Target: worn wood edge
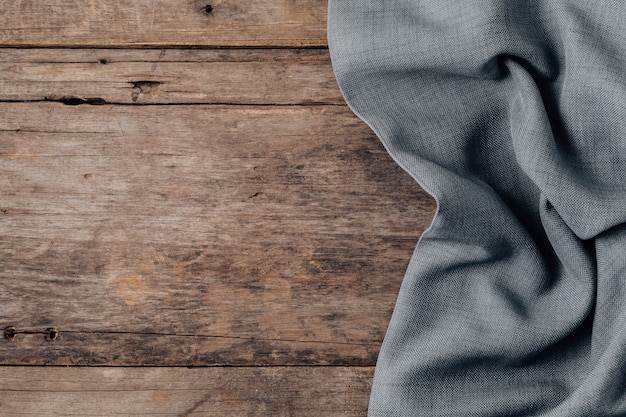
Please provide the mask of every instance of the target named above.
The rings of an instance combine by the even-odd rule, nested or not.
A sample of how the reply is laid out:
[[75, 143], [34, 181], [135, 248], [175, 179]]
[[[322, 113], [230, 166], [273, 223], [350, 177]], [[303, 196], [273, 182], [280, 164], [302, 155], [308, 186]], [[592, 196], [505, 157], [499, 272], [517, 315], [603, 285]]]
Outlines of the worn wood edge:
[[184, 2], [173, 0], [156, 0], [148, 2], [105, 0], [65, 1], [64, 8], [54, 4], [35, 4], [18, 0], [7, 0], [0, 4], [0, 44], [18, 47], [35, 46], [81, 46], [85, 47], [120, 46], [147, 47], [162, 46], [179, 47], [198, 46], [297, 47], [326, 45], [326, 22], [327, 2], [315, 0], [273, 0], [259, 3], [240, 0], [207, 2], [198, 0], [188, 0]]
[[107, 49], [103, 50], [4, 50], [0, 49], [0, 101], [54, 101], [72, 105], [85, 104], [219, 104], [288, 105], [345, 104], [331, 68], [328, 50], [230, 50], [226, 51], [172, 50], [145, 51], [136, 49], [125, 51]]
[[353, 417], [366, 415], [374, 367], [280, 367], [258, 368], [129, 368], [115, 367], [107, 368], [89, 367], [0, 367], [0, 414], [8, 416], [20, 416], [55, 417], [60, 415], [103, 416], [123, 415], [128, 416], [252, 416], [266, 415], [277, 416], [326, 416]]

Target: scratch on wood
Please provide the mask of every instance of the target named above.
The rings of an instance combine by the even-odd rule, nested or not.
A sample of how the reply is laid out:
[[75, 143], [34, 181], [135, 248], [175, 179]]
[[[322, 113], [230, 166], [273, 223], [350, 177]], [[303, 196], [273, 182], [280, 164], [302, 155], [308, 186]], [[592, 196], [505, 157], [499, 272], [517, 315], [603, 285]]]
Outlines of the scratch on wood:
[[190, 408], [184, 412], [182, 413], [180, 417], [188, 417], [188, 416], [199, 408], [211, 398], [211, 394], [209, 391], [203, 398], [198, 401]]
[[156, 0], [153, 0], [151, 8], [151, 15], [149, 31], [152, 34], [155, 18]]

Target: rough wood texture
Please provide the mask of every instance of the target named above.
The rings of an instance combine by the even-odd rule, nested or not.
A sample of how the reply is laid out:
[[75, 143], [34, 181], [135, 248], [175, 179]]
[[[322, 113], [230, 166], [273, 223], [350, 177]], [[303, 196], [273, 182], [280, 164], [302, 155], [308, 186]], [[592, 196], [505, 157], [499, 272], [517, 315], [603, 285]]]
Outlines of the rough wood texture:
[[0, 101], [62, 100], [77, 103], [85, 101], [97, 104], [110, 103], [135, 104], [225, 103], [242, 104], [344, 104], [333, 75], [327, 50], [178, 50], [174, 49], [160, 50], [22, 49], [0, 49]]
[[69, 416], [169, 416], [173, 417], [210, 416], [256, 417], [261, 416], [286, 417], [348, 417], [365, 416], [373, 369], [352, 367], [209, 368], [199, 369], [167, 368], [56, 368], [11, 367], [0, 369], [0, 415], [48, 417]]
[[13, 364], [215, 365], [340, 364], [373, 365], [406, 264], [420, 232], [428, 225], [433, 204], [393, 162], [370, 131], [343, 106], [69, 106], [57, 103], [0, 103], [0, 236], [1, 278], [0, 298], [6, 323], [21, 328], [57, 327], [62, 336], [53, 344], [31, 335], [19, 335], [15, 341], [0, 343], [0, 363]]
[[[347, 109], [334, 80], [326, 47], [326, 0], [55, 0], [43, 2], [6, 0], [0, 2], [0, 330], [15, 325], [0, 342], [0, 366], [0, 386], [0, 416], [365, 416], [375, 361], [410, 254], [436, 208], [434, 203], [388, 156], [373, 133]], [[71, 368], [22, 365], [67, 365]]]
[[0, 45], [9, 46], [167, 46], [209, 46], [213, 47], [236, 46], [279, 46], [283, 47], [326, 46], [326, 16], [327, 2], [323, 0], [100, 0], [61, 0], [42, 2], [15, 0], [3, 0], [0, 4]]

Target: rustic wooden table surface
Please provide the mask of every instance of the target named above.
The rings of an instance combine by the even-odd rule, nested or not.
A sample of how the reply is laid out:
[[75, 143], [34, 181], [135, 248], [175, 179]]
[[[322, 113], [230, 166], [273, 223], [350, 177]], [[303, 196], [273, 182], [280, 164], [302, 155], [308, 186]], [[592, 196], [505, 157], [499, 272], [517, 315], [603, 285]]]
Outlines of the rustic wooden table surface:
[[346, 107], [333, 77], [326, 42], [326, 2], [322, 0], [53, 0], [44, 2], [4, 0], [0, 4], [0, 325], [5, 332], [0, 350], [0, 416], [365, 416], [376, 358], [408, 260], [436, 205], [390, 158], [372, 132]]

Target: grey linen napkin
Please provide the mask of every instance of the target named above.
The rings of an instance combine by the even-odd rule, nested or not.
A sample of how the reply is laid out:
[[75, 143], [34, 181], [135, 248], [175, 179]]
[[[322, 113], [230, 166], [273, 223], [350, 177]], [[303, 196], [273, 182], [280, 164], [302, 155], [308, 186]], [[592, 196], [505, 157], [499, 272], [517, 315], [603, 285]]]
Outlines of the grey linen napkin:
[[369, 411], [370, 416], [568, 416], [626, 416], [626, 0], [544, 0], [526, 1], [480, 0], [329, 0], [329, 42], [336, 77], [349, 105], [377, 134], [390, 154], [438, 203], [438, 211], [429, 229], [422, 235], [407, 270], [377, 364]]

